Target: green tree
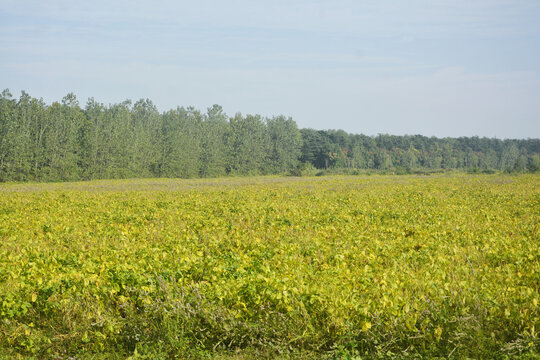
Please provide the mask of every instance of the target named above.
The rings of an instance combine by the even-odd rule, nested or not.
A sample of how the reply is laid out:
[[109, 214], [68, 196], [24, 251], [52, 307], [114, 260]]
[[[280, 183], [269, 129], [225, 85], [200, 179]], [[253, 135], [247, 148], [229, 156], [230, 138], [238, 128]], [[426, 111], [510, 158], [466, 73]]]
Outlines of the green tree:
[[266, 127], [264, 123], [259, 115], [248, 115], [244, 118], [239, 112], [234, 117], [230, 119], [230, 128], [227, 139], [228, 155], [228, 169], [229, 173], [242, 175], [257, 174], [264, 173], [267, 154]]
[[267, 127], [269, 140], [268, 165], [266, 171], [272, 173], [282, 173], [297, 167], [299, 162], [299, 158], [301, 154], [302, 137], [295, 122], [290, 118], [286, 118], [283, 116], [278, 116], [267, 120]]
[[510, 172], [515, 171], [519, 156], [519, 151], [515, 143], [509, 141], [506, 145], [503, 151], [501, 159], [501, 164], [500, 169], [506, 172]]
[[163, 117], [162, 133], [163, 143], [163, 151], [162, 156], [163, 160], [162, 171], [162, 176], [173, 177], [190, 178], [199, 176], [201, 150], [199, 134], [199, 129], [201, 125], [202, 115], [197, 111], [192, 108], [180, 108], [167, 112]]
[[226, 115], [220, 105], [214, 105], [207, 109], [206, 117], [202, 124], [201, 131], [201, 144], [200, 175], [203, 177], [214, 177], [226, 175], [227, 157], [227, 151], [226, 136], [229, 126]]
[[160, 170], [159, 166], [161, 162], [160, 155], [162, 152], [160, 148], [161, 143], [159, 139], [161, 128], [161, 119], [156, 107], [150, 99], [141, 99], [134, 104], [131, 117], [132, 121], [131, 125], [133, 130], [130, 145], [130, 153], [131, 157], [129, 166], [132, 173], [138, 177], [149, 177], [159, 175]]

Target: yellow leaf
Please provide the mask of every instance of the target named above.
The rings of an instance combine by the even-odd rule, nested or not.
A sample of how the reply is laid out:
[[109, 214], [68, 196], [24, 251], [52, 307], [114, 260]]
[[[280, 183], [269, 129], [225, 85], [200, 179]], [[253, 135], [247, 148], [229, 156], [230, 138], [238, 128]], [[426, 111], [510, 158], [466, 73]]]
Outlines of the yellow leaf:
[[439, 325], [435, 330], [434, 332], [435, 334], [436, 340], [439, 341], [441, 337], [443, 330]]
[[362, 327], [362, 329], [365, 333], [366, 332], [372, 327], [372, 324], [369, 322], [365, 322]]

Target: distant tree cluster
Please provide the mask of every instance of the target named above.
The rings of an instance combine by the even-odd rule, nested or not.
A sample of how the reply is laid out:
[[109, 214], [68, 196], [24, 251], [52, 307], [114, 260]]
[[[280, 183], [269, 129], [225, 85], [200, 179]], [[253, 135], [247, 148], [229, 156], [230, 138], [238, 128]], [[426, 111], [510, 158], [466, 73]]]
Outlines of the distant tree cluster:
[[453, 138], [440, 138], [417, 135], [394, 136], [381, 134], [374, 137], [363, 135], [348, 134], [342, 130], [333, 130], [319, 131], [311, 129], [301, 129], [303, 143], [301, 161], [305, 163], [311, 163], [317, 168], [336, 168], [371, 169], [402, 173], [427, 170], [462, 170], [476, 172], [503, 171], [508, 172], [535, 172], [540, 170], [540, 139], [512, 140], [504, 140], [492, 138], [467, 137]]
[[91, 99], [82, 109], [73, 93], [65, 96], [60, 103], [55, 102], [50, 105], [23, 92], [18, 100], [13, 98], [7, 89], [0, 95], [0, 181], [49, 181], [112, 178], [153, 177], [179, 177], [183, 178], [243, 175], [295, 173], [306, 167], [318, 169], [368, 169], [401, 172], [421, 170], [460, 169], [478, 171], [488, 170], [517, 171], [540, 171], [540, 139], [508, 140], [481, 138], [446, 138], [380, 135], [374, 137], [349, 134], [341, 130], [326, 130], [300, 129], [292, 119], [281, 116], [266, 118], [256, 115], [237, 115], [229, 118], [220, 106], [214, 105], [204, 113], [191, 107], [172, 110], [160, 113], [150, 100], [129, 101], [106, 106]]

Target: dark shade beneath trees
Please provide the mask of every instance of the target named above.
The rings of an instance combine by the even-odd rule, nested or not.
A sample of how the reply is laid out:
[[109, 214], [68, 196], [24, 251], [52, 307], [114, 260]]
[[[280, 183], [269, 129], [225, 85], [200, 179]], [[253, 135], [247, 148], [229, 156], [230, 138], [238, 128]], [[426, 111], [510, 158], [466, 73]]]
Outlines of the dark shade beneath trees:
[[349, 134], [342, 130], [326, 130], [300, 129], [292, 119], [281, 116], [266, 118], [256, 115], [243, 115], [239, 113], [229, 118], [220, 106], [214, 105], [204, 113], [191, 107], [180, 107], [161, 114], [149, 99], [106, 106], [90, 98], [83, 109], [72, 92], [58, 102], [49, 105], [23, 92], [19, 99], [14, 99], [6, 88], [0, 96], [0, 181], [61, 181], [111, 178], [170, 177], [186, 178], [268, 174], [301, 174], [304, 169], [359, 169], [406, 173], [418, 171], [458, 170], [477, 171], [535, 172], [540, 170], [540, 139], [505, 140], [479, 137], [445, 138], [426, 137], [420, 135], [408, 136], [378, 135], [373, 137], [364, 135]]

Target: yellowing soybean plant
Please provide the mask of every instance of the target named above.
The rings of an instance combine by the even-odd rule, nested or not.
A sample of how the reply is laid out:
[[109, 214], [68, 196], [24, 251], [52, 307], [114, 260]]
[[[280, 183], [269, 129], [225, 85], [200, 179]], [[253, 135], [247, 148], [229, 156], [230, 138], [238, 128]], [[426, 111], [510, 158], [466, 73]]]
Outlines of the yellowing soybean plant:
[[423, 177], [391, 176], [292, 178], [275, 177], [209, 180], [133, 180], [54, 184], [0, 184], [0, 358], [129, 358], [362, 358], [539, 358], [540, 209], [540, 177], [536, 175], [443, 175]]

